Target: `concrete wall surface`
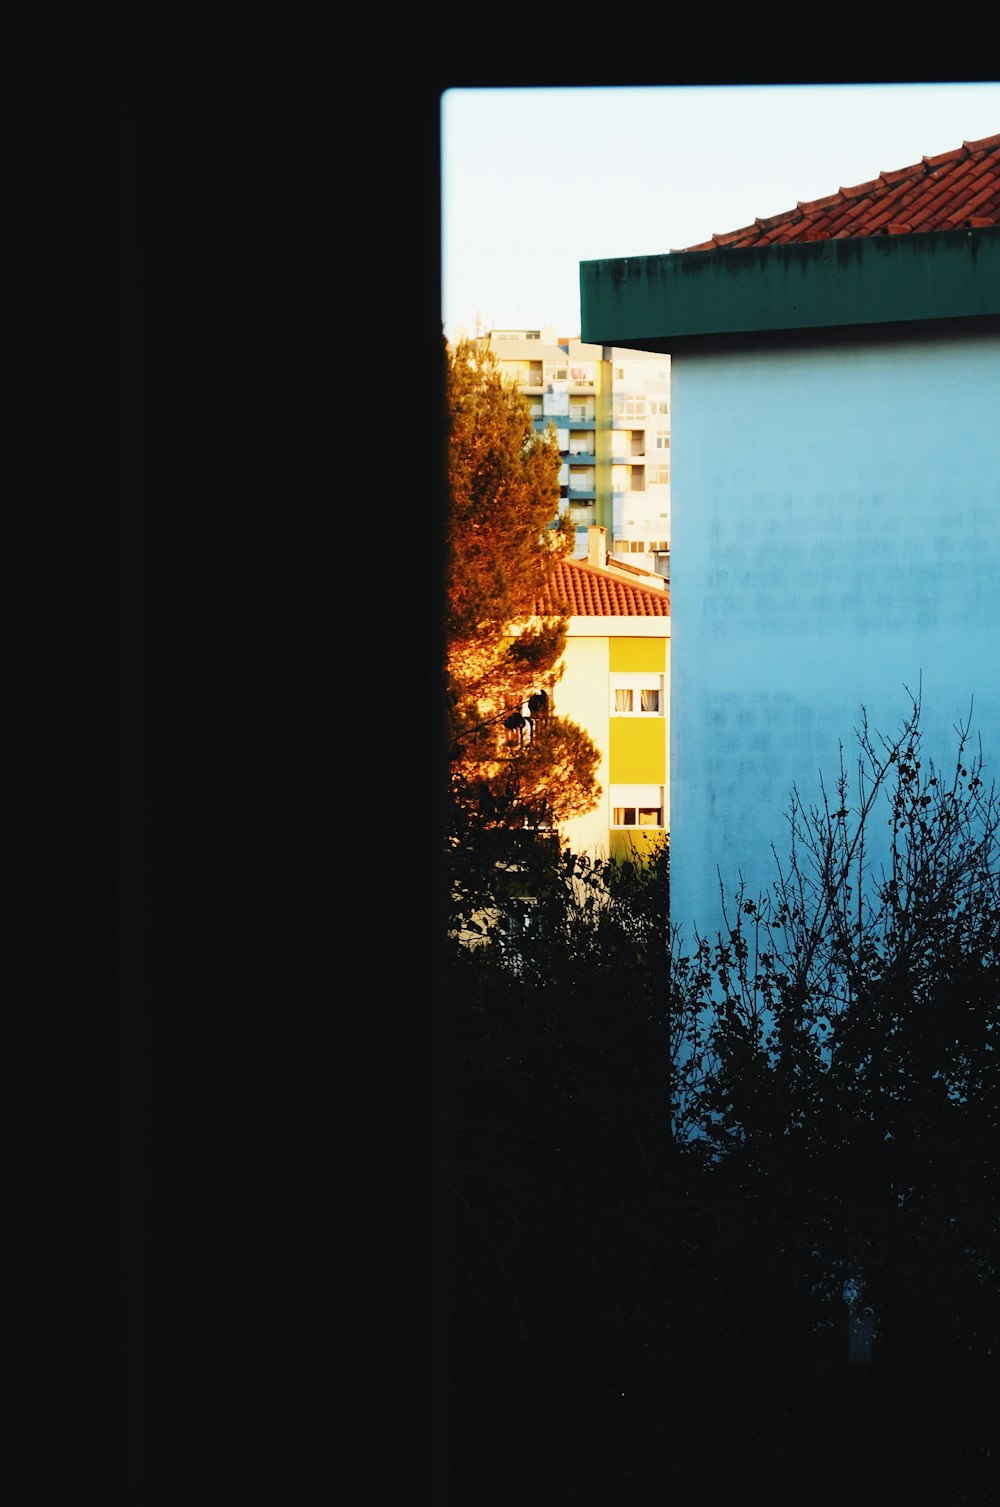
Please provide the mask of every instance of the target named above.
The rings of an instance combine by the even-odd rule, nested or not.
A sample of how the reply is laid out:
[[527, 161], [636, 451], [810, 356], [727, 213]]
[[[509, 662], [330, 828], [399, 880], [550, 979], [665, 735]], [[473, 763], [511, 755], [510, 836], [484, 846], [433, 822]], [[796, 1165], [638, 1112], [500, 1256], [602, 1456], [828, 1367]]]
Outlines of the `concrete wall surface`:
[[850, 756], [863, 707], [873, 728], [895, 734], [910, 707], [906, 688], [921, 692], [927, 750], [946, 763], [955, 748], [954, 725], [973, 713], [991, 776], [1000, 766], [1000, 337], [951, 334], [675, 356], [672, 365], [672, 519], [671, 858], [672, 917], [686, 937], [719, 924], [719, 871], [730, 894], [742, 873], [752, 893], [767, 887], [775, 875], [771, 844], [781, 851], [788, 832], [784, 816], [793, 784], [808, 799], [818, 796], [820, 772], [832, 786], [842, 742]]

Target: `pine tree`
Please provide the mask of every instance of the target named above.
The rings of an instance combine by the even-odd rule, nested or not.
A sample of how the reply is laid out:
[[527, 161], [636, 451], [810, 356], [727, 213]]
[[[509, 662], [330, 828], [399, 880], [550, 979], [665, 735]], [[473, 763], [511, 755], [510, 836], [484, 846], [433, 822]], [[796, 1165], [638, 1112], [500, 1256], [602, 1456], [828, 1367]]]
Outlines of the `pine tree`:
[[592, 808], [600, 793], [595, 779], [600, 753], [584, 730], [553, 712], [553, 696], [566, 639], [567, 613], [537, 615], [536, 604], [557, 559], [569, 549], [569, 531], [558, 518], [560, 456], [554, 432], [536, 434], [527, 402], [504, 377], [492, 352], [475, 342], [464, 341], [446, 350], [448, 512], [447, 517], [446, 687], [453, 829], [464, 840], [487, 831], [550, 827]]

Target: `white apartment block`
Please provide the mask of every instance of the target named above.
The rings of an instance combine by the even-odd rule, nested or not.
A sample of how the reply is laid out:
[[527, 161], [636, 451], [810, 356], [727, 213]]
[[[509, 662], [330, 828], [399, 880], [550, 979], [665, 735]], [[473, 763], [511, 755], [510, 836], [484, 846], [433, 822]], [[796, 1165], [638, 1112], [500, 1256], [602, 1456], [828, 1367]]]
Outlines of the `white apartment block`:
[[528, 401], [538, 431], [555, 426], [562, 460], [560, 514], [568, 515], [576, 530], [575, 557], [587, 558], [589, 528], [595, 525], [605, 528], [611, 554], [670, 580], [670, 356], [584, 343], [577, 337], [558, 337], [554, 325], [535, 329], [493, 329], [481, 338]]

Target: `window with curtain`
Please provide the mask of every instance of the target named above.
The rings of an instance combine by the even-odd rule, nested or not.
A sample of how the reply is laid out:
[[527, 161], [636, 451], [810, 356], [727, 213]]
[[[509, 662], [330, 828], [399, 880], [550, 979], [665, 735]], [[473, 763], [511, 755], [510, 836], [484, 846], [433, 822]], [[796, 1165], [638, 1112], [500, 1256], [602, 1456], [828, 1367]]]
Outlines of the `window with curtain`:
[[[651, 672], [623, 672], [611, 674], [610, 712], [614, 716], [663, 716], [665, 711], [664, 675]], [[644, 543], [639, 548], [646, 548]]]
[[610, 791], [612, 820], [611, 825], [615, 828], [663, 828], [663, 786], [612, 786]]

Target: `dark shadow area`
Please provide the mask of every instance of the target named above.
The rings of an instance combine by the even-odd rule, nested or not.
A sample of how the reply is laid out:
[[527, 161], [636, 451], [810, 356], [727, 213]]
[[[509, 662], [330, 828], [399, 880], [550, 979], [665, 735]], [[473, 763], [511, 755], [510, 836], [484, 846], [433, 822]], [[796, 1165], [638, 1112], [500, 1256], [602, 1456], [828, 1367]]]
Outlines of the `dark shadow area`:
[[[868, 801], [855, 808], [849, 780], [818, 813], [793, 800], [789, 821], [799, 844], [769, 905], [738, 895], [726, 930], [688, 958], [670, 945], [667, 865], [643, 885], [626, 871], [582, 869], [519, 857], [533, 896], [532, 924], [512, 941], [498, 921], [476, 947], [455, 940], [448, 973], [450, 1270], [454, 1500], [655, 1504], [675, 1494], [707, 1503], [995, 1502], [1000, 1484], [995, 1429], [1000, 1393], [993, 1356], [1000, 1311], [996, 1129], [1000, 1095], [995, 1046], [1000, 955], [1000, 814], [973, 747], [960, 743], [953, 773], [921, 759], [918, 710], [895, 740], [860, 733]], [[857, 920], [862, 828], [873, 840], [888, 810], [895, 855]], [[479, 897], [456, 899], [455, 916], [493, 906], [486, 864]]]
[[[384, 1495], [404, 1459], [416, 1497], [430, 1476], [430, 955], [435, 895], [429, 855], [428, 781], [440, 549], [432, 482], [438, 396], [420, 361], [439, 331], [435, 93], [417, 82], [386, 91], [387, 52], [361, 55], [362, 33], [242, 8], [146, 5], [106, 13], [80, 38], [68, 23], [54, 40], [64, 106], [30, 238], [40, 289], [29, 301], [36, 353], [67, 417], [55, 425], [47, 396], [36, 402], [35, 465], [57, 463], [12, 560], [28, 577], [18, 603], [27, 672], [12, 742], [24, 772], [13, 782], [27, 825], [13, 928], [25, 958], [11, 1039], [8, 1155], [14, 1182], [12, 1306], [20, 1335], [6, 1350], [16, 1404], [11, 1428], [41, 1500], [61, 1500], [66, 1486], [124, 1506], [299, 1500], [335, 1493], [362, 1454], [371, 1494]], [[382, 473], [357, 455], [391, 413], [392, 442], [412, 472], [407, 526], [397, 534]]]

